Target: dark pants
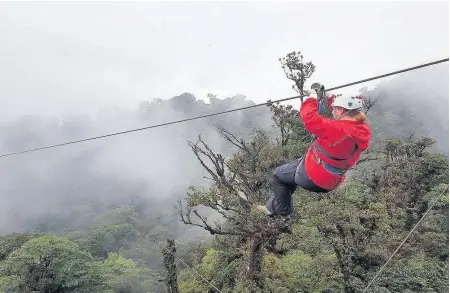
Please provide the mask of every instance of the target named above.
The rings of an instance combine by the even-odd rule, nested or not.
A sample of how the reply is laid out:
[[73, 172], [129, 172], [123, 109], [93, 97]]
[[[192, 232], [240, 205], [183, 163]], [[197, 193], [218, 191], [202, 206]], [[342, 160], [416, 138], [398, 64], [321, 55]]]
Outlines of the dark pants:
[[267, 209], [274, 215], [286, 216], [292, 213], [293, 209], [293, 204], [292, 195], [298, 186], [309, 191], [316, 192], [330, 192], [314, 184], [307, 175], [303, 163], [303, 157], [294, 161], [278, 167], [274, 170], [273, 194], [266, 204]]

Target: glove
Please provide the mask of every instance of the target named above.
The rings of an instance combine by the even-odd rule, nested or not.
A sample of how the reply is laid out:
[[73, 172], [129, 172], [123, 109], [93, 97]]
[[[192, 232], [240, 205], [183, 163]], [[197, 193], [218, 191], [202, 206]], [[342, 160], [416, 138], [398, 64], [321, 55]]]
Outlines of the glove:
[[315, 99], [317, 100], [318, 98], [317, 94], [315, 90], [311, 90], [309, 95], [306, 97], [305, 96], [305, 100], [310, 98]]

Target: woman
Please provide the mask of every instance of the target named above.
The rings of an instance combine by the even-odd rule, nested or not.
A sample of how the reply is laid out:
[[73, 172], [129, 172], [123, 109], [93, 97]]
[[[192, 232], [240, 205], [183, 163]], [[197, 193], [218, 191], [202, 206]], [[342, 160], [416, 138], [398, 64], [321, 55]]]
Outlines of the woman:
[[299, 114], [307, 130], [317, 138], [308, 150], [305, 156], [292, 162], [278, 167], [274, 172], [273, 195], [264, 206], [256, 207], [270, 216], [278, 215], [286, 216], [293, 212], [292, 195], [298, 186], [313, 192], [325, 193], [333, 190], [345, 181], [346, 171], [355, 165], [359, 159], [362, 152], [369, 147], [371, 136], [370, 126], [366, 122], [366, 117], [362, 109], [363, 105], [361, 97], [338, 96], [340, 97], [331, 96], [329, 100], [333, 115], [333, 119], [326, 118], [318, 114], [318, 104], [317, 96], [315, 92], [302, 103]]

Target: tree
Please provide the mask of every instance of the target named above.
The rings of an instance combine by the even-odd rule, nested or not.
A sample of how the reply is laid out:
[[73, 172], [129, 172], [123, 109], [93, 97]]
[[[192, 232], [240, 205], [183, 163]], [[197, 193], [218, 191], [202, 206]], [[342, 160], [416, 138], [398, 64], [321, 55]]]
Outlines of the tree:
[[[216, 126], [219, 133], [224, 139], [237, 149], [236, 153], [227, 159], [212, 150], [200, 135], [196, 143], [189, 142], [191, 149], [209, 176], [205, 177], [211, 181], [211, 186], [207, 189], [198, 189], [191, 186], [187, 194], [187, 209], [179, 200], [179, 215], [184, 224], [202, 227], [213, 235], [226, 236], [227, 246], [234, 248], [238, 259], [243, 258], [247, 260], [241, 264], [243, 273], [239, 275], [242, 284], [246, 284], [249, 292], [256, 292], [264, 288], [264, 279], [262, 269], [262, 263], [264, 248], [276, 253], [276, 240], [284, 233], [289, 233], [290, 220], [276, 218], [270, 221], [252, 208], [257, 204], [264, 204], [269, 197], [272, 174], [274, 168], [298, 155], [298, 150], [306, 151], [309, 141], [302, 136], [302, 127], [298, 116], [298, 112], [289, 107], [275, 105], [271, 107], [276, 125], [280, 128], [282, 139], [274, 143], [264, 131], [256, 131], [250, 142], [237, 137], [221, 126]], [[196, 208], [200, 206], [213, 210], [223, 218], [224, 222], [211, 223]], [[233, 253], [229, 258], [234, 259]]]
[[[330, 196], [319, 201], [312, 200], [306, 193], [299, 193], [300, 213], [307, 217], [310, 224], [314, 224], [335, 252], [336, 258], [342, 278], [343, 291], [347, 293], [359, 292], [364, 288], [371, 278], [405, 236], [427, 208], [427, 204], [431, 198], [429, 194], [437, 185], [448, 182], [448, 159], [442, 156], [428, 153], [424, 151], [433, 144], [429, 138], [423, 138], [416, 141], [388, 140], [385, 147], [385, 162], [370, 176], [363, 174], [364, 178], [360, 180], [353, 179], [333, 192]], [[437, 225], [427, 228], [425, 236], [413, 235], [411, 242], [416, 237], [423, 241], [417, 241], [424, 244], [408, 249], [407, 244], [397, 257], [413, 256], [420, 251], [427, 251], [430, 255], [439, 256], [446, 260], [449, 254], [437, 248], [441, 246], [447, 247], [448, 238], [444, 227]], [[393, 278], [389, 278], [374, 288], [376, 293], [389, 288]], [[403, 277], [407, 276], [412, 283], [417, 282], [417, 277], [410, 276], [411, 272], [405, 269]], [[444, 216], [438, 223], [448, 222], [448, 216]], [[410, 286], [410, 290], [417, 292], [422, 290]]]
[[310, 93], [304, 89], [306, 80], [311, 77], [315, 70], [315, 65], [311, 62], [303, 63], [303, 56], [300, 51], [295, 51], [288, 53], [285, 57], [279, 58], [281, 64], [287, 78], [295, 82], [291, 87], [295, 90], [300, 94], [300, 99], [303, 103], [303, 97]]
[[[181, 281], [180, 286], [180, 293], [202, 293], [211, 291], [215, 292], [213, 288], [210, 288], [210, 285], [197, 276], [199, 275], [213, 283], [226, 283], [222, 278], [222, 282], [218, 279], [221, 277], [219, 271], [220, 271], [220, 266], [224, 265], [221, 260], [220, 252], [213, 249], [208, 249], [198, 265], [193, 268], [198, 274], [195, 274], [191, 268], [186, 268], [180, 272], [180, 278]], [[234, 280], [236, 276], [232, 276]], [[217, 278], [218, 274], [220, 277]]]
[[98, 228], [78, 237], [74, 237], [77, 235], [71, 235], [74, 241], [84, 247], [95, 257], [99, 259], [103, 259], [107, 257], [110, 252], [118, 252], [120, 248], [125, 248], [136, 241], [137, 237], [137, 233], [130, 224], [126, 223], [125, 224], [111, 225], [104, 225]]
[[[76, 231], [69, 236], [81, 247], [98, 259], [105, 285], [96, 292], [124, 293], [163, 292], [166, 278], [155, 276], [154, 271], [170, 270], [171, 284], [179, 283], [179, 293], [216, 293], [215, 286], [225, 293], [256, 292], [299, 292], [324, 293], [361, 292], [428, 207], [430, 201], [448, 188], [448, 157], [429, 152], [435, 142], [429, 138], [387, 139], [385, 145], [379, 142], [389, 134], [405, 133], [418, 127], [421, 121], [414, 121], [407, 107], [411, 99], [404, 106], [397, 102], [400, 95], [393, 93], [396, 103], [384, 103], [370, 112], [378, 115], [371, 125], [376, 139], [371, 143], [378, 151], [362, 158], [355, 169], [351, 170], [344, 185], [331, 194], [319, 195], [298, 189], [294, 196], [295, 214], [286, 223], [277, 218], [271, 220], [254, 212], [253, 205], [265, 203], [270, 191], [270, 180], [275, 167], [303, 154], [309, 146], [311, 138], [293, 107], [268, 103], [272, 116], [265, 115], [269, 109], [255, 108], [244, 114], [236, 112], [231, 116], [212, 116], [208, 119], [197, 121], [194, 130], [221, 122], [217, 129], [222, 138], [233, 148], [213, 147], [209, 136], [200, 136], [198, 141], [189, 145], [211, 184], [203, 188], [197, 186], [188, 189], [186, 207], [180, 204], [180, 217], [189, 225], [199, 226], [213, 235], [211, 246], [205, 241], [198, 246], [170, 248], [165, 260], [154, 241], [149, 241], [112, 211], [106, 212], [97, 192], [97, 196], [84, 200], [82, 206], [70, 203], [79, 211], [64, 212], [62, 216], [47, 218], [31, 226], [46, 231], [55, 231], [92, 228], [92, 220], [109, 224], [87, 231]], [[371, 287], [370, 293], [448, 292], [448, 197], [443, 196]], [[10, 260], [12, 254], [17, 252], [31, 240], [43, 235], [19, 233], [0, 237], [0, 292], [34, 292], [24, 286], [36, 282], [40, 286], [55, 276], [35, 264], [20, 271], [15, 265], [26, 266]], [[253, 104], [241, 96], [220, 100], [211, 95], [211, 105], [197, 101], [188, 95], [182, 95], [170, 101], [159, 101], [142, 104], [137, 116], [148, 122], [172, 106], [184, 112], [188, 105], [188, 116], [206, 114]], [[155, 210], [165, 205], [158, 196], [158, 204], [147, 199], [121, 204], [152, 232], [155, 240], [179, 236], [178, 226], [170, 215], [157, 216]], [[284, 72], [297, 85], [306, 84], [309, 73], [298, 78], [304, 60], [295, 52]], [[123, 182], [112, 184], [113, 179], [92, 186], [107, 185], [118, 193], [145, 195], [133, 184], [120, 191]], [[202, 276], [183, 266], [177, 276], [174, 257], [175, 253]], [[48, 262], [64, 262], [59, 252], [54, 255], [41, 253]], [[76, 262], [71, 275], [86, 274], [86, 268]], [[275, 124], [276, 138], [267, 126], [271, 118]], [[192, 134], [182, 129], [183, 134], [174, 136], [180, 141]], [[73, 161], [69, 178], [78, 177], [84, 172], [73, 173]], [[375, 93], [363, 88], [359, 93], [370, 96]], [[247, 137], [252, 127], [263, 128]], [[51, 289], [43, 292], [66, 292], [71, 290]], [[369, 99], [364, 99], [366, 113], [370, 106]], [[53, 186], [58, 181], [51, 181], [51, 190], [59, 190]], [[164, 196], [170, 202], [173, 193]], [[77, 133], [84, 128], [76, 126]], [[81, 289], [72, 291], [87, 292]]]
[[25, 243], [31, 239], [41, 236], [42, 236], [42, 234], [36, 233], [14, 233], [9, 235], [0, 237], [0, 261], [5, 260], [11, 252], [15, 251], [19, 248]]
[[178, 287], [177, 274], [177, 270], [175, 262], [176, 250], [175, 243], [173, 239], [167, 239], [167, 243], [165, 249], [162, 251], [164, 260], [164, 265], [166, 269], [166, 273], [165, 282], [167, 288], [167, 292], [172, 293], [178, 293], [179, 291]]
[[[279, 129], [281, 133], [281, 145], [285, 146], [289, 140], [289, 137], [294, 134], [299, 138], [303, 137], [305, 138], [309, 137], [311, 139], [312, 136], [308, 133], [301, 122], [298, 118], [298, 111], [294, 110], [291, 105], [285, 106], [281, 105], [278, 101], [275, 105], [269, 99], [268, 106], [273, 114], [272, 118]], [[308, 95], [310, 91], [304, 90], [305, 82], [311, 77], [315, 70], [315, 65], [311, 62], [304, 63], [303, 56], [300, 51], [296, 52], [294, 51], [287, 54], [285, 57], [279, 58], [279, 60], [286, 76], [289, 80], [294, 81], [293, 89], [299, 93], [301, 102], [303, 102], [303, 97]]]
[[[363, 283], [362, 279], [368, 270], [383, 263], [387, 258], [383, 248], [385, 239], [383, 234], [378, 231], [388, 229], [387, 222], [387, 215], [383, 207], [376, 203], [376, 198], [368, 192], [368, 188], [361, 184], [353, 183], [348, 183], [319, 200], [313, 198], [309, 193], [299, 192], [297, 205], [302, 216], [307, 219], [305, 226], [314, 226], [323, 238], [325, 247], [319, 248], [320, 254], [331, 253], [335, 255], [336, 266], [342, 276], [340, 280], [343, 292], [350, 293], [360, 292]], [[303, 237], [297, 241], [304, 241]], [[302, 235], [307, 239], [308, 235]]]
[[[212, 183], [210, 188], [202, 190], [192, 187], [187, 194], [187, 207], [185, 211], [180, 201], [179, 208], [181, 220], [186, 224], [202, 227], [213, 235], [226, 236], [221, 247], [232, 247], [241, 254], [237, 259], [246, 259], [241, 264], [241, 281], [234, 285], [236, 292], [257, 292], [265, 288], [262, 260], [264, 255], [264, 249], [275, 255], [285, 255], [287, 251], [278, 247], [277, 242], [285, 232], [290, 233], [291, 220], [284, 222], [278, 218], [270, 221], [253, 211], [254, 204], [264, 204], [270, 193], [270, 179], [274, 168], [279, 165], [298, 157], [299, 153], [305, 153], [310, 144], [311, 136], [305, 129], [298, 116], [298, 112], [290, 106], [273, 105], [269, 102], [269, 106], [273, 114], [272, 118], [280, 132], [281, 139], [274, 142], [262, 131], [256, 131], [251, 141], [247, 141], [234, 135], [221, 126], [216, 126], [220, 135], [237, 149], [236, 153], [228, 159], [212, 150], [200, 135], [196, 144], [189, 142], [190, 147], [209, 176], [204, 178], [210, 179]], [[287, 55], [282, 61], [287, 77], [297, 82], [294, 88], [303, 94], [303, 88], [305, 81], [314, 73], [314, 66], [310, 63], [303, 65], [303, 57], [294, 52]], [[199, 205], [213, 210], [223, 218], [223, 223], [217, 221], [213, 224], [204, 216], [198, 210]], [[302, 214], [320, 217], [319, 206], [327, 201], [310, 204], [319, 208], [313, 212], [300, 209]], [[325, 231], [327, 218], [317, 224], [318, 229]], [[327, 208], [333, 209], [334, 202], [328, 200]], [[338, 256], [336, 261], [344, 263], [344, 259]], [[340, 210], [336, 210], [336, 217], [341, 218]], [[379, 217], [375, 212], [369, 211], [375, 217]], [[345, 247], [345, 243], [340, 243], [338, 247]], [[231, 259], [233, 254], [228, 254]]]
[[148, 268], [138, 266], [134, 260], [124, 258], [123, 256], [117, 253], [109, 253], [108, 258], [103, 262], [108, 280], [108, 285], [112, 292], [117, 293], [127, 292], [132, 293], [146, 293], [153, 289], [153, 282], [154, 277]]
[[[298, 110], [293, 109], [292, 105], [283, 106], [278, 101], [276, 104], [270, 103], [268, 106], [273, 114], [272, 119], [280, 132], [280, 137], [277, 142], [283, 147], [287, 147], [289, 142], [302, 142], [308, 144], [312, 136], [307, 131], [304, 126], [302, 122], [299, 118], [299, 114]], [[306, 153], [306, 148], [298, 150], [298, 153]]]
[[101, 264], [94, 261], [91, 255], [83, 251], [74, 243], [65, 238], [51, 235], [46, 235], [30, 240], [8, 256], [5, 266], [6, 275], [11, 276], [16, 276], [17, 281], [10, 290], [17, 290], [21, 292], [29, 292], [33, 291], [46, 292], [103, 292], [105, 288], [105, 282], [102, 269]]
[[[272, 143], [268, 137], [262, 132], [257, 132], [250, 143], [236, 137], [222, 127], [218, 126], [219, 134], [240, 150], [228, 160], [218, 154], [214, 153], [200, 136], [196, 144], [189, 142], [192, 150], [209, 175], [213, 185], [208, 190], [201, 190], [191, 187], [187, 195], [187, 212], [179, 201], [179, 211], [181, 219], [185, 224], [199, 226], [205, 229], [213, 235], [228, 236], [234, 247], [243, 252], [242, 256], [247, 258], [245, 273], [241, 275], [246, 282], [250, 282], [257, 288], [263, 288], [262, 263], [263, 248], [275, 239], [282, 233], [286, 231], [286, 223], [280, 220], [276, 220], [269, 225], [268, 220], [253, 209], [254, 204], [263, 204], [268, 197], [270, 176], [273, 166], [283, 161], [281, 149], [277, 144]], [[206, 217], [202, 216], [195, 207], [200, 205], [214, 210], [225, 219], [225, 223], [209, 223]]]

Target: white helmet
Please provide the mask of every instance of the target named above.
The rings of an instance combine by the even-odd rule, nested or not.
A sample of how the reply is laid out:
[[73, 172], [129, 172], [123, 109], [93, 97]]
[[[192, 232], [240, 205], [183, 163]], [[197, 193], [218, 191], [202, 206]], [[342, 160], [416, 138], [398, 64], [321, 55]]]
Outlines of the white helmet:
[[362, 97], [358, 96], [338, 96], [333, 99], [333, 101], [332, 106], [336, 107], [340, 107], [344, 108], [348, 110], [354, 110], [363, 108]]

